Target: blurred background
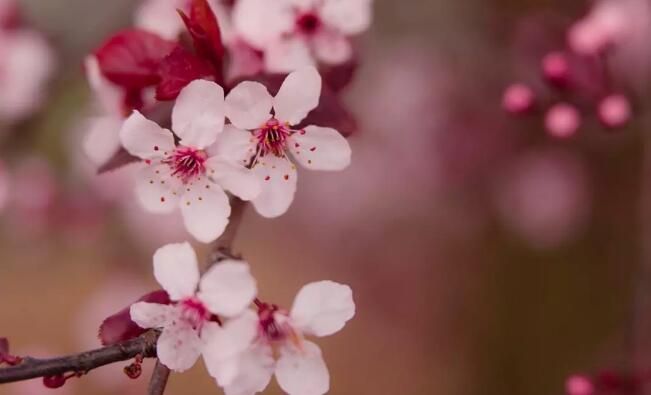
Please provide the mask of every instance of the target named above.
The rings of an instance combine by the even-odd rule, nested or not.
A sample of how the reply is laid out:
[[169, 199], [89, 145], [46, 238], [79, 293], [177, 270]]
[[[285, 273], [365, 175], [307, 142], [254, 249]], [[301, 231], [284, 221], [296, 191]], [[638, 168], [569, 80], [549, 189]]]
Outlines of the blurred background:
[[[619, 92], [626, 92], [633, 106], [631, 120], [616, 130], [604, 126], [581, 103], [582, 121], [570, 139], [550, 137], [550, 120], [543, 112], [516, 118], [503, 109], [503, 90], [513, 82], [527, 83], [544, 106], [568, 93], [543, 93], [539, 62], [548, 51], [566, 51], [565, 32], [594, 6], [589, 1], [533, 0], [436, 0], [403, 2], [376, 0], [372, 30], [359, 39], [361, 66], [345, 97], [361, 128], [350, 138], [354, 154], [352, 167], [340, 174], [301, 173], [297, 197], [287, 216], [266, 221], [248, 209], [236, 243], [258, 279], [262, 298], [289, 307], [296, 292], [306, 283], [327, 278], [353, 286], [359, 313], [343, 332], [320, 342], [332, 375], [331, 394], [425, 394], [540, 395], [564, 394], [565, 380], [572, 373], [609, 369], [627, 371], [634, 369], [636, 287], [643, 255], [640, 213], [644, 208], [645, 194], [644, 150], [649, 110], [644, 106], [647, 47], [636, 47], [637, 59], [620, 62], [628, 68], [607, 70]], [[0, 335], [10, 338], [12, 350], [19, 355], [53, 356], [100, 346], [95, 334], [101, 321], [156, 286], [151, 271], [151, 253], [163, 243], [189, 239], [176, 217], [150, 217], [137, 206], [129, 180], [132, 168], [97, 177], [81, 149], [84, 120], [89, 114], [89, 90], [82, 69], [83, 58], [115, 30], [131, 25], [136, 0], [27, 0], [22, 3], [27, 23], [44, 34], [56, 56], [55, 72], [36, 115], [1, 130], [0, 147], [3, 210], [0, 222]], [[102, 368], [57, 390], [46, 390], [38, 381], [0, 386], [0, 395], [45, 394], [143, 394], [148, 372], [134, 382], [120, 372], [126, 363]], [[167, 393], [181, 395], [220, 393], [199, 362], [190, 373], [172, 376]], [[281, 394], [275, 382], [266, 393]]]

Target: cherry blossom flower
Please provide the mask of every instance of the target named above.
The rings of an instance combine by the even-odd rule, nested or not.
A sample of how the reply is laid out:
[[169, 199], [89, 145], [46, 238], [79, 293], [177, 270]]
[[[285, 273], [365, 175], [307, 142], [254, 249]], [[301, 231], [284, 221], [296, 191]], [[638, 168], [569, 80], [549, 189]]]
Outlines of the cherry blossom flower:
[[[284, 214], [291, 204], [296, 190], [297, 176], [296, 168], [289, 159], [288, 152], [307, 169], [332, 171], [345, 169], [351, 162], [351, 149], [346, 139], [334, 129], [315, 126], [308, 126], [299, 130], [292, 129], [292, 125], [298, 125], [318, 105], [321, 89], [321, 77], [314, 67], [306, 67], [289, 74], [275, 97], [271, 96], [263, 84], [248, 81], [240, 83], [229, 94], [226, 99], [226, 115], [232, 124], [226, 127], [222, 140], [223, 144], [217, 146], [218, 153], [240, 163], [250, 165], [253, 171], [261, 181], [263, 191], [252, 202], [258, 213], [266, 217], [275, 217]], [[271, 116], [272, 106], [274, 111]]]
[[631, 119], [632, 113], [631, 105], [627, 97], [621, 94], [613, 94], [602, 99], [598, 106], [598, 115], [600, 120], [606, 127], [617, 128], [624, 126]]
[[145, 167], [137, 177], [136, 192], [144, 208], [155, 213], [169, 213], [179, 206], [187, 229], [197, 240], [208, 243], [219, 237], [227, 224], [230, 213], [229, 199], [223, 189], [228, 190], [243, 200], [250, 200], [257, 197], [261, 189], [259, 182], [253, 173], [243, 165], [220, 153], [213, 155], [208, 146], [214, 145], [219, 148], [229, 143], [223, 139], [224, 113], [224, 93], [222, 88], [213, 82], [202, 80], [196, 80], [186, 87], [179, 96], [172, 113], [172, 128], [181, 141], [176, 145], [172, 132], [159, 126], [136, 111], [126, 120], [120, 132], [120, 137], [123, 147], [133, 155], [143, 159]]
[[51, 49], [42, 36], [32, 30], [20, 29], [0, 32], [0, 120], [6, 123], [13, 123], [23, 120], [37, 110], [45, 98], [45, 86], [55, 67], [54, 55]]
[[545, 117], [545, 127], [550, 135], [557, 138], [567, 138], [573, 136], [577, 131], [581, 125], [582, 120], [581, 115], [576, 107], [567, 103], [558, 103], [549, 109]]
[[[281, 388], [290, 395], [324, 395], [329, 389], [329, 374], [320, 349], [316, 344], [304, 339], [305, 335], [320, 337], [328, 336], [340, 331], [355, 314], [355, 305], [350, 287], [330, 281], [322, 281], [308, 284], [299, 291], [289, 312], [283, 310], [276, 306], [256, 301], [258, 312], [249, 311], [228, 322], [222, 327], [212, 326], [206, 336], [206, 345], [203, 356], [209, 372], [224, 389], [227, 395], [252, 395], [265, 389], [274, 373]], [[274, 361], [274, 349], [280, 356]]]
[[213, 266], [200, 279], [197, 257], [190, 244], [186, 243], [167, 245], [157, 250], [153, 257], [154, 275], [156, 279], [169, 295], [174, 304], [170, 305], [142, 302], [134, 303], [129, 310], [133, 321], [143, 328], [161, 328], [162, 332], [157, 343], [157, 355], [160, 361], [170, 369], [181, 372], [192, 367], [204, 349], [202, 339], [206, 333], [212, 333], [214, 329], [208, 331], [213, 325], [217, 326], [215, 317], [234, 317], [242, 313], [253, 300], [257, 291], [256, 282], [250, 273], [248, 263], [232, 260], [223, 261]]
[[502, 107], [508, 112], [512, 114], [523, 114], [529, 112], [534, 107], [535, 101], [535, 95], [532, 89], [527, 85], [520, 83], [514, 83], [507, 87], [504, 92], [502, 100]]
[[264, 51], [266, 68], [271, 72], [290, 72], [302, 66], [314, 64], [318, 61], [328, 64], [340, 64], [350, 59], [353, 53], [349, 37], [363, 32], [370, 26], [372, 0], [279, 0], [275, 1], [259, 0], [239, 0], [235, 5], [233, 12], [233, 25], [235, 30], [254, 47]]

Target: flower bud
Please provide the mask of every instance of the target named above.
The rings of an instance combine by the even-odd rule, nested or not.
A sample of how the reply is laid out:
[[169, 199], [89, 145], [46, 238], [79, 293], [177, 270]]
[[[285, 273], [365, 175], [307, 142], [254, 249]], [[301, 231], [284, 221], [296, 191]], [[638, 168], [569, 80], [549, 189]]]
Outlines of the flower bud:
[[512, 114], [519, 115], [529, 112], [533, 107], [535, 103], [535, 97], [531, 88], [526, 85], [520, 83], [516, 83], [507, 87], [503, 95], [502, 103], [504, 110]]
[[566, 391], [567, 395], [593, 395], [595, 392], [594, 386], [591, 380], [587, 377], [583, 375], [573, 375], [568, 378], [566, 382]]
[[570, 104], [564, 103], [559, 103], [549, 109], [545, 117], [545, 126], [549, 134], [554, 137], [561, 138], [566, 138], [570, 137], [576, 133], [581, 124], [581, 115], [576, 107]]
[[598, 117], [604, 126], [612, 128], [618, 128], [623, 126], [631, 119], [631, 106], [627, 97], [620, 94], [613, 94], [602, 99], [598, 106]]
[[570, 67], [566, 55], [560, 52], [551, 52], [542, 59], [541, 66], [544, 78], [551, 84], [558, 87], [566, 87], [570, 78]]

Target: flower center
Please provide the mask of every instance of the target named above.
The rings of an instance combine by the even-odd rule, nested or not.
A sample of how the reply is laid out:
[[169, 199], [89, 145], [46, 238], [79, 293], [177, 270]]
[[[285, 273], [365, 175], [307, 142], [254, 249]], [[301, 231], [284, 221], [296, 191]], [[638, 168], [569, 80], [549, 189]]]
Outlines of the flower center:
[[200, 331], [204, 323], [210, 320], [212, 314], [205, 307], [198, 299], [194, 298], [190, 298], [182, 301], [180, 305], [181, 309], [181, 315], [182, 319], [191, 325], [195, 330]]
[[270, 153], [278, 157], [285, 157], [285, 150], [288, 137], [292, 135], [292, 130], [287, 125], [281, 124], [276, 118], [271, 118], [265, 125], [253, 132], [258, 141], [257, 148], [257, 156], [262, 157]]
[[163, 162], [168, 164], [172, 170], [172, 175], [180, 179], [184, 184], [188, 183], [206, 172], [205, 163], [207, 159], [207, 155], [205, 151], [188, 147], [178, 146], [170, 157], [166, 158]]
[[318, 15], [313, 12], [307, 12], [298, 15], [296, 19], [296, 24], [298, 31], [302, 33], [307, 35], [311, 35], [315, 33], [319, 29], [321, 25], [321, 21]]
[[278, 306], [265, 304], [258, 312], [260, 329], [263, 337], [270, 342], [281, 341], [287, 338], [288, 334], [292, 331], [288, 324], [284, 322], [278, 322], [276, 315], [278, 314], [279, 310]]

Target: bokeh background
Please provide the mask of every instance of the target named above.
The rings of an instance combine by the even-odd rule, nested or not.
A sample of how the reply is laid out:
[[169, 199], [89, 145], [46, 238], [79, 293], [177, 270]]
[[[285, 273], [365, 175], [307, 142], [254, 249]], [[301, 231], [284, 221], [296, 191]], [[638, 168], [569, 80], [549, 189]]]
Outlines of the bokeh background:
[[[541, 395], [563, 394], [565, 379], [572, 373], [606, 368], [626, 370], [632, 368], [635, 282], [641, 258], [639, 208], [642, 202], [644, 115], [614, 134], [594, 123], [584, 124], [578, 137], [560, 142], [547, 136], [540, 120], [511, 119], [501, 108], [501, 93], [509, 82], [538, 72], [529, 66], [529, 30], [551, 32], [545, 46], [553, 47], [562, 28], [587, 11], [589, 2], [552, 0], [447, 0], [406, 1], [376, 0], [374, 25], [360, 41], [361, 67], [345, 98], [360, 124], [360, 131], [350, 138], [354, 152], [353, 166], [341, 174], [300, 174], [298, 197], [288, 214], [276, 220], [264, 220], [248, 210], [235, 245], [251, 264], [263, 298], [287, 306], [304, 283], [327, 278], [352, 285], [359, 313], [343, 332], [321, 342], [332, 376], [331, 394], [428, 394]], [[83, 58], [111, 32], [130, 25], [136, 0], [24, 0], [26, 20], [45, 33], [57, 52], [57, 70], [41, 113], [2, 135], [0, 154], [10, 181], [7, 202], [0, 221], [0, 335], [8, 337], [15, 353], [42, 356], [70, 353], [98, 346], [96, 331], [101, 320], [156, 286], [151, 271], [151, 253], [165, 242], [186, 240], [176, 218], [148, 217], [136, 205], [127, 181], [131, 168], [97, 178], [81, 151], [80, 140], [90, 95], [82, 71]], [[0, 395], [45, 394], [142, 394], [148, 377], [134, 381], [121, 374], [122, 364], [98, 370], [57, 390], [45, 390], [38, 381], [1, 386]], [[171, 376], [169, 395], [220, 393], [199, 362], [190, 373]], [[266, 393], [281, 394], [275, 383]]]

